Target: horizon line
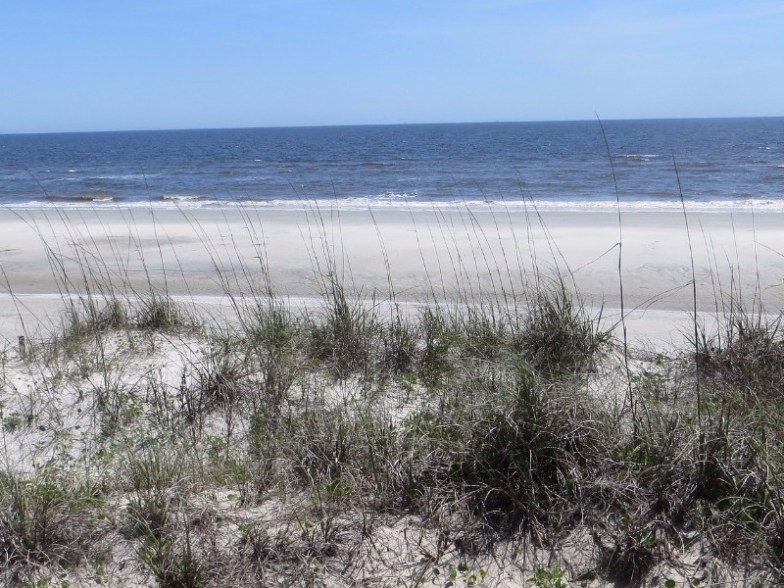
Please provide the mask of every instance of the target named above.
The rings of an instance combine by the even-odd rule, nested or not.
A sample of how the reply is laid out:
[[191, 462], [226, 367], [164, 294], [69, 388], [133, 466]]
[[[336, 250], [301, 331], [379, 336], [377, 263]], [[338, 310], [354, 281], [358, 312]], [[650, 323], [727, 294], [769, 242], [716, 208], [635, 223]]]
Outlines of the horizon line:
[[92, 134], [163, 132], [218, 131], [241, 130], [254, 130], [340, 128], [411, 126], [432, 126], [502, 124], [537, 124], [560, 123], [580, 123], [601, 121], [606, 122], [666, 121], [771, 119], [784, 118], [784, 115], [737, 116], [673, 117], [610, 118], [603, 118], [598, 116], [594, 118], [574, 119], [521, 120], [503, 120], [432, 122], [367, 123], [331, 124], [273, 125], [248, 126], [155, 128], [131, 129], [77, 130], [67, 131], [40, 131], [0, 132], [0, 136], [37, 135]]

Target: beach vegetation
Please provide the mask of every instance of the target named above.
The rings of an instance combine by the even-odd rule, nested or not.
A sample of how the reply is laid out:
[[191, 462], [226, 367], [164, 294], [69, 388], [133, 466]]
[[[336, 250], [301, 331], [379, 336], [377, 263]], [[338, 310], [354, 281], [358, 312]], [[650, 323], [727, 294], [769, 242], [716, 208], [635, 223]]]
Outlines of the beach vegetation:
[[718, 386], [747, 390], [754, 393], [778, 395], [780, 383], [784, 380], [784, 334], [781, 315], [768, 316], [761, 308], [746, 309], [735, 301], [720, 315], [718, 327], [710, 334], [703, 328], [698, 331], [695, 359], [702, 375]]
[[101, 547], [93, 542], [104, 532], [98, 524], [104, 501], [97, 490], [59, 479], [56, 473], [43, 472], [30, 479], [4, 472], [0, 476], [0, 543], [3, 555], [3, 565], [0, 569], [0, 577], [12, 582], [16, 579], [31, 578], [43, 568], [54, 566], [58, 568], [75, 566], [100, 551]]
[[[126, 285], [90, 256], [80, 273], [58, 271], [67, 265], [51, 247], [52, 264], [67, 301], [62, 327], [51, 335], [28, 336], [24, 353], [8, 350], [2, 364], [0, 482], [0, 581], [14, 587], [51, 578], [76, 585], [87, 576], [96, 584], [177, 586], [336, 585], [529, 585], [547, 587], [582, 585], [653, 586], [660, 580], [741, 585], [739, 578], [769, 585], [784, 581], [784, 413], [778, 401], [784, 366], [780, 319], [735, 303], [713, 330], [701, 327], [681, 350], [653, 355], [618, 342], [601, 309], [587, 306], [567, 275], [540, 273], [514, 284], [514, 252], [501, 261], [477, 254], [474, 271], [455, 256], [452, 269], [466, 287], [452, 296], [439, 295], [440, 277], [429, 277], [431, 298], [402, 305], [390, 272], [389, 300], [363, 296], [330, 247], [314, 268], [319, 305], [307, 308], [275, 294], [269, 273], [262, 269], [262, 287], [247, 261], [237, 259], [232, 275], [215, 261], [216, 284], [247, 279], [245, 294], [229, 296], [231, 312], [215, 323], [196, 315], [165, 289], [145, 288], [120, 295]], [[95, 286], [73, 298], [78, 280]]]
[[183, 311], [168, 295], [152, 291], [140, 297], [133, 324], [136, 328], [144, 330], [169, 330], [191, 326], [193, 322], [188, 320]]
[[562, 280], [557, 280], [550, 285], [543, 285], [536, 289], [529, 302], [528, 312], [516, 326], [512, 342], [522, 356], [541, 374], [555, 377], [570, 373], [577, 373], [594, 368], [600, 352], [610, 340], [611, 332], [602, 328], [602, 315], [600, 310], [594, 314], [589, 313], [575, 293], [569, 291]]

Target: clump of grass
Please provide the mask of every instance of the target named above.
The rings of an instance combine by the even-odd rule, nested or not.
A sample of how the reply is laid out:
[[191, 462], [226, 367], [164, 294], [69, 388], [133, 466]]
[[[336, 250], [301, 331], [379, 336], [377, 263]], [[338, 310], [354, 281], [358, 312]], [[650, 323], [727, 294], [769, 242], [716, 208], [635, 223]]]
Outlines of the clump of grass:
[[104, 302], [100, 301], [93, 297], [80, 297], [79, 306], [71, 305], [67, 312], [67, 323], [64, 329], [63, 339], [68, 340], [78, 339], [128, 327], [130, 323], [127, 307], [120, 299], [112, 298]]
[[189, 527], [187, 525], [182, 537], [167, 537], [147, 536], [138, 551], [139, 560], [149, 568], [160, 588], [202, 588], [207, 585], [208, 573], [205, 563], [194, 548]]
[[367, 308], [359, 301], [350, 299], [342, 282], [333, 277], [329, 283], [326, 299], [325, 316], [323, 322], [310, 322], [310, 354], [313, 359], [326, 363], [329, 369], [339, 378], [344, 378], [354, 373], [366, 373], [370, 367], [380, 330], [378, 321], [373, 310]]
[[391, 325], [386, 325], [382, 330], [383, 353], [381, 363], [382, 367], [393, 375], [405, 374], [410, 373], [414, 370], [417, 357], [417, 341], [415, 332], [408, 320], [403, 318], [398, 314], [393, 319]]
[[420, 317], [420, 328], [422, 335], [423, 350], [421, 355], [419, 371], [423, 382], [430, 387], [439, 386], [444, 378], [455, 368], [455, 351], [461, 339], [461, 334], [450, 315], [443, 309], [439, 307], [426, 307]]
[[218, 407], [225, 407], [239, 403], [248, 392], [250, 385], [248, 381], [249, 369], [243, 360], [242, 356], [238, 356], [225, 349], [219, 349], [207, 354], [203, 365], [196, 366], [197, 392], [200, 396], [199, 405], [208, 412]]
[[147, 297], [141, 297], [134, 306], [113, 297], [79, 296], [78, 303], [71, 303], [66, 310], [64, 323], [60, 332], [40, 345], [32, 344], [27, 359], [32, 360], [43, 352], [48, 364], [54, 364], [57, 359], [75, 360], [83, 377], [90, 371], [99, 370], [108, 371], [110, 362], [107, 356], [111, 335], [128, 336], [133, 330], [152, 331], [171, 331], [195, 326], [195, 320], [189, 320], [179, 306], [167, 296], [151, 294]]
[[260, 377], [259, 395], [255, 402], [255, 410], [259, 409], [259, 402], [267, 406], [278, 406], [303, 370], [303, 354], [305, 332], [304, 321], [282, 303], [273, 300], [263, 301], [253, 306], [248, 314], [242, 317], [242, 327], [247, 358], [252, 364], [252, 369], [257, 369]]
[[571, 517], [570, 511], [577, 503], [583, 476], [600, 446], [601, 435], [598, 426], [588, 415], [573, 411], [542, 387], [534, 372], [523, 363], [511, 372], [486, 372], [454, 386], [449, 392], [449, 402], [441, 412], [420, 413], [410, 424], [406, 434], [420, 463], [416, 465], [417, 484], [428, 489], [431, 503], [439, 509], [448, 505], [467, 506], [473, 518], [495, 535], [504, 537], [524, 529], [537, 535], [548, 532]]
[[721, 317], [717, 332], [711, 337], [703, 328], [699, 332], [699, 338], [696, 343], [696, 361], [702, 375], [712, 378], [717, 382], [758, 394], [777, 395], [780, 383], [784, 378], [784, 331], [782, 331], [782, 316], [766, 317], [760, 309], [747, 311], [738, 304], [733, 304], [725, 314]]
[[184, 484], [187, 478], [181, 462], [175, 456], [167, 455], [159, 447], [157, 451], [148, 451], [139, 459], [130, 463], [130, 480], [134, 493], [126, 509], [125, 535], [129, 538], [138, 540], [137, 554], [140, 562], [147, 567], [161, 588], [199, 588], [205, 586], [208, 579], [208, 569], [203, 550], [197, 547], [193, 521], [197, 520], [207, 533], [215, 533], [210, 521], [187, 511]]
[[0, 476], [0, 548], [3, 554], [3, 568], [0, 572], [0, 578], [22, 577], [42, 567], [67, 568], [77, 565], [92, 553], [96, 553], [95, 541], [102, 531], [95, 523], [96, 512], [103, 503], [102, 498], [85, 488], [70, 487], [60, 480], [44, 475], [27, 480], [3, 472]]
[[183, 328], [191, 325], [178, 305], [167, 295], [151, 291], [149, 294], [140, 298], [139, 305], [133, 320], [134, 326], [139, 329], [146, 330], [163, 331]]
[[163, 537], [168, 527], [172, 509], [181, 498], [180, 484], [186, 476], [181, 462], [174, 456], [158, 448], [158, 451], [148, 450], [138, 459], [131, 461], [129, 465], [129, 478], [134, 494], [127, 508], [129, 525], [128, 532], [131, 536], [146, 536]]
[[462, 318], [462, 335], [464, 352], [467, 356], [488, 361], [498, 360], [510, 348], [510, 329], [508, 312], [504, 312], [493, 306], [471, 306], [466, 308]]
[[286, 432], [287, 446], [281, 455], [298, 478], [299, 482], [319, 495], [321, 502], [336, 502], [343, 501], [358, 493], [369, 478], [366, 463], [369, 439], [367, 435], [373, 427], [372, 419], [354, 416], [342, 410], [320, 410], [307, 410], [286, 422]]
[[660, 558], [659, 551], [663, 548], [655, 525], [646, 525], [640, 526], [636, 520], [630, 518], [623, 522], [620, 527], [613, 535], [608, 545], [597, 539], [596, 543], [601, 555], [600, 567], [608, 579], [621, 586], [640, 586], [650, 571]]
[[[619, 482], [605, 487], [600, 495], [601, 508], [591, 507], [592, 526], [596, 543], [602, 554], [602, 572], [619, 582], [639, 586], [654, 566], [670, 558], [679, 543], [692, 541], [696, 537], [709, 542], [716, 555], [726, 561], [739, 557], [750, 565], [772, 556], [764, 538], [771, 529], [772, 514], [778, 501], [769, 492], [778, 484], [770, 476], [782, 466], [777, 456], [779, 442], [768, 442], [782, 431], [779, 411], [765, 408], [766, 403], [738, 392], [710, 397], [701, 408], [702, 422], [697, 419], [696, 396], [673, 401], [671, 397], [639, 399], [646, 418], [641, 419], [636, 434], [618, 444], [604, 458], [603, 472]], [[674, 383], [666, 380], [660, 386], [669, 387]], [[589, 493], [599, 488], [591, 485]]]
[[594, 369], [599, 351], [610, 341], [610, 332], [600, 329], [601, 313], [597, 316], [591, 316], [580, 300], [571, 293], [562, 281], [558, 279], [550, 288], [540, 287], [530, 299], [526, 316], [515, 326], [513, 334], [513, 345], [527, 362], [538, 372], [548, 377], [557, 377]]

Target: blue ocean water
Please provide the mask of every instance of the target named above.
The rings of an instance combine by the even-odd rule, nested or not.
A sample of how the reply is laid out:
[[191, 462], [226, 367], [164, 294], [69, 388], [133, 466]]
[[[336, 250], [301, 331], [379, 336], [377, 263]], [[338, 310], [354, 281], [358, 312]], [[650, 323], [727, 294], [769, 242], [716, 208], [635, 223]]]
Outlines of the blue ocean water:
[[314, 201], [347, 207], [404, 207], [463, 206], [530, 206], [588, 209], [616, 206], [614, 173], [622, 206], [630, 208], [676, 208], [680, 206], [677, 167], [684, 196], [690, 206], [708, 209], [761, 208], [784, 211], [784, 118], [604, 121], [610, 156], [598, 121], [411, 125], [0, 135], [0, 204], [18, 206], [122, 206], [195, 207], [237, 205], [288, 207], [312, 206]]

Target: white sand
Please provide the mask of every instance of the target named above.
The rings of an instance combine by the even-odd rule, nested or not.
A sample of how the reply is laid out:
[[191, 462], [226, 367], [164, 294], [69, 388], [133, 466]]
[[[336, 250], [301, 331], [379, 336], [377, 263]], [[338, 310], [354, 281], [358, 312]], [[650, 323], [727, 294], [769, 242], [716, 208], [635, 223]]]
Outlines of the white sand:
[[[92, 210], [15, 212], [0, 208], [0, 261], [3, 289], [0, 293], [0, 334], [13, 346], [19, 334], [43, 334], [57, 325], [66, 301], [85, 292], [135, 296], [157, 289], [218, 318], [232, 319], [231, 297], [264, 292], [266, 274], [276, 293], [299, 305], [318, 305], [319, 288], [329, 271], [339, 272], [351, 290], [366, 299], [388, 300], [390, 281], [399, 300], [412, 305], [435, 298], [452, 302], [503, 301], [511, 305], [520, 300], [536, 275], [562, 275], [594, 309], [603, 305], [608, 324], [620, 317], [619, 235], [617, 215], [597, 212], [531, 214], [496, 212], [409, 213], [405, 211], [324, 213], [259, 210], [140, 211]], [[187, 375], [195, 379], [204, 356], [200, 341], [157, 333], [149, 337], [140, 333], [132, 346], [123, 338], [103, 340], [95, 359], [87, 352], [85, 365], [62, 358], [61, 364], [34, 366], [13, 359], [5, 371], [7, 415], [26, 415], [35, 393], [36, 427], [22, 427], [4, 437], [4, 468], [25, 473], [51, 458], [62, 459], [66, 445], [76, 458], [94, 450], [95, 421], [90, 425], [90, 387], [123, 381], [140, 383], [150, 376], [174, 391]], [[634, 343], [660, 348], [682, 340], [692, 309], [692, 264], [683, 217], [676, 213], [636, 213], [623, 215], [622, 277], [627, 324]], [[784, 270], [784, 235], [778, 230], [784, 215], [690, 215], [700, 317], [709, 322], [722, 302], [720, 292], [742, 292], [748, 305], [760, 295], [774, 312], [781, 306]], [[470, 570], [486, 569], [495, 586], [517, 586], [528, 579], [536, 562], [580, 572], [596, 565], [596, 547], [587, 531], [577, 528], [558, 551], [493, 552], [493, 556], [472, 561]], [[372, 530], [375, 553], [387, 555], [365, 564], [362, 573], [403, 577], [422, 569], [423, 548], [434, 551], [435, 532], [412, 516], [388, 525], [383, 519]], [[261, 508], [275, 509], [275, 501], [248, 510], [228, 500], [228, 489], [210, 490], [204, 501], [219, 515], [234, 546], [241, 522], [249, 520], [272, 527], [285, 519], [286, 512], [260, 516]], [[115, 585], [142, 585], [145, 581], [132, 544], [115, 533], [112, 555], [100, 582]], [[681, 575], [664, 560], [649, 575], [653, 583], [663, 578], [683, 578], [683, 584], [707, 570], [702, 544], [678, 555]], [[346, 398], [358, 399], [399, 418], [406, 407], [390, 397], [388, 407], [349, 382], [341, 383], [340, 406], [350, 406]], [[87, 585], [95, 570], [79, 566], [69, 571], [69, 582]], [[614, 381], [612, 368], [600, 385], [605, 399], [611, 399], [614, 388], [626, 391]], [[52, 382], [70, 374], [79, 376], [70, 386], [39, 386], [38, 379]], [[466, 557], [455, 550], [438, 562], [444, 570]], [[297, 503], [288, 496], [286, 503], [294, 511]], [[97, 373], [89, 362], [104, 366]]]
[[[351, 290], [363, 298], [388, 300], [390, 280], [397, 299], [404, 302], [502, 300], [510, 304], [521, 299], [537, 272], [546, 276], [562, 275], [568, 284], [575, 284], [588, 306], [604, 306], [607, 317], [620, 318], [619, 251], [622, 255], [623, 298], [632, 339], [660, 344], [687, 327], [692, 308], [691, 259], [683, 215], [677, 212], [623, 212], [621, 234], [615, 212], [509, 212], [505, 210], [459, 211], [369, 211], [237, 209], [201, 210], [97, 209], [0, 210], [0, 260], [3, 276], [0, 335], [12, 340], [25, 329], [29, 333], [58, 318], [64, 294], [91, 291], [142, 294], [152, 287], [214, 309], [229, 308], [225, 297], [265, 292], [267, 275], [276, 295], [307, 299], [318, 296], [325, 276], [335, 271]], [[731, 290], [742, 295], [747, 306], [760, 294], [768, 311], [778, 312], [784, 291], [784, 233], [780, 229], [784, 216], [773, 213], [689, 213], [699, 311], [712, 314]]]

